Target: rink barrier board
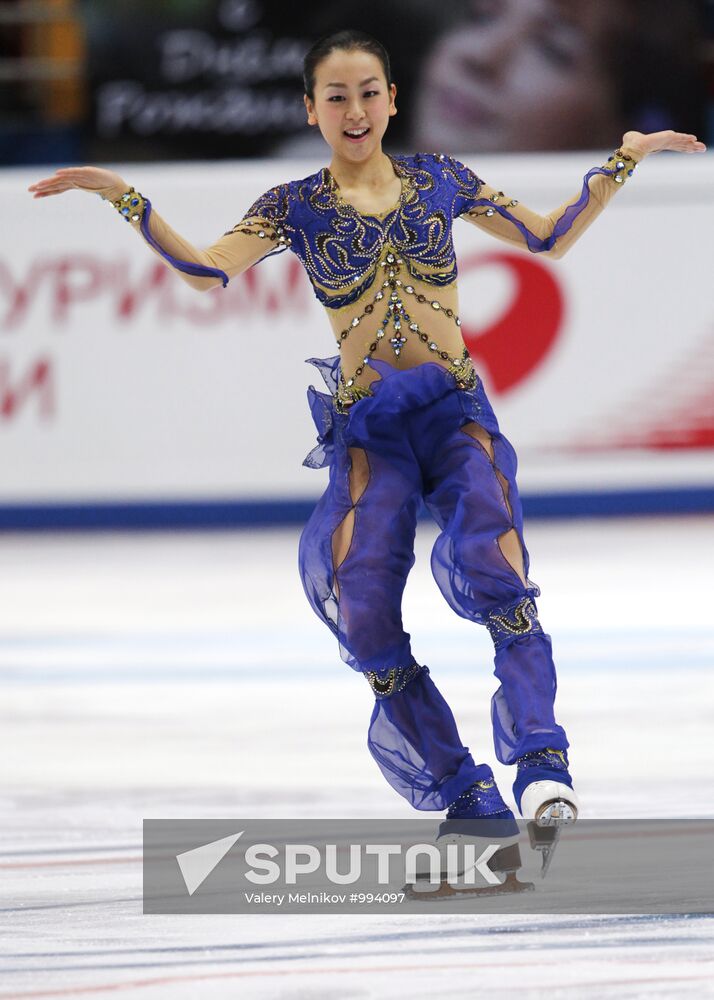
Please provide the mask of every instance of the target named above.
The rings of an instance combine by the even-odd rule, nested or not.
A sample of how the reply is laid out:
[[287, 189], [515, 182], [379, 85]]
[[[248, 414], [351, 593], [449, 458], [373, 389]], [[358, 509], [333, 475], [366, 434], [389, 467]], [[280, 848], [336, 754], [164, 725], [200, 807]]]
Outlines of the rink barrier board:
[[[200, 502], [141, 502], [131, 503], [0, 505], [0, 530], [156, 530], [265, 527], [279, 527], [305, 524], [316, 504], [308, 500], [202, 501]], [[625, 516], [706, 514], [714, 512], [714, 487], [574, 493], [531, 494], [521, 497], [525, 520]], [[418, 520], [431, 521], [431, 516], [423, 504]]]

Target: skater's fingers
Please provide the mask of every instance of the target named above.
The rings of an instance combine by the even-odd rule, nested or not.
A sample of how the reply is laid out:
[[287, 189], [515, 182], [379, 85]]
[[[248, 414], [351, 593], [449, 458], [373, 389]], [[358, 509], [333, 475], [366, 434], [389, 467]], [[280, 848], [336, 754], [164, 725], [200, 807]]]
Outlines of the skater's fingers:
[[58, 178], [54, 177], [44, 178], [36, 182], [28, 187], [28, 190], [39, 190], [44, 188], [50, 185], [58, 182]]
[[67, 189], [72, 185], [68, 181], [60, 178], [51, 178], [39, 185], [39, 190], [47, 190], [60, 188]]
[[71, 179], [55, 178], [51, 178], [33, 185], [28, 188], [29, 191], [34, 192], [36, 196], [41, 195], [56, 194], [63, 193], [69, 190], [92, 190], [79, 184], [73, 183]]
[[55, 188], [62, 185], [66, 190], [69, 186], [73, 186], [69, 178], [58, 176], [54, 176], [42, 179], [29, 186], [28, 190], [45, 190], [48, 188]]
[[[60, 183], [44, 185], [35, 190], [33, 196], [36, 198], [59, 194], [69, 190], [71, 186], [65, 183], [59, 182]], [[34, 190], [31, 188], [27, 190]]]
[[57, 193], [73, 188], [92, 191], [102, 187], [101, 178], [97, 176], [97, 171], [92, 168], [58, 168], [54, 176], [41, 179], [30, 186], [29, 190], [47, 191], [51, 190]]
[[677, 151], [693, 152], [706, 151], [706, 145], [693, 134], [679, 133], [674, 133], [666, 148]]

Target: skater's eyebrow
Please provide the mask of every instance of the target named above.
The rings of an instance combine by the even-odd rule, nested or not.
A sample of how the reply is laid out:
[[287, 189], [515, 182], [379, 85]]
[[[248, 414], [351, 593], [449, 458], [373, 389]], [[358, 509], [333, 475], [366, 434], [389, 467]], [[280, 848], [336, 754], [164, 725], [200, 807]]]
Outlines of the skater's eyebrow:
[[[346, 89], [347, 85], [343, 83], [337, 82], [326, 83], [325, 87], [332, 87]], [[373, 76], [363, 81], [360, 82], [358, 86], [362, 87], [367, 85], [367, 84], [380, 79], [376, 76]]]

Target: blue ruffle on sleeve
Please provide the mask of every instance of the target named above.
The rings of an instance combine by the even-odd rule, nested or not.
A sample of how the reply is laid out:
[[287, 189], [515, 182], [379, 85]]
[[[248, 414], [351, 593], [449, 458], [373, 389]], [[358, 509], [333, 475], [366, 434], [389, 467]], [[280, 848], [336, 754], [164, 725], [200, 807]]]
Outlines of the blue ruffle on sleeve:
[[589, 185], [590, 178], [598, 174], [608, 175], [612, 176], [616, 171], [602, 167], [595, 167], [588, 171], [584, 178], [581, 193], [577, 201], [567, 207], [557, 220], [550, 236], [543, 239], [534, 234], [523, 222], [518, 219], [506, 208], [487, 198], [477, 198], [470, 201], [466, 206], [466, 210], [475, 207], [485, 206], [496, 211], [504, 218], [510, 221], [522, 234], [529, 250], [535, 253], [548, 251], [552, 249], [559, 237], [569, 231], [577, 217], [587, 205], [591, 196]]
[[153, 237], [149, 229], [149, 221], [152, 209], [150, 199], [145, 199], [145, 208], [140, 225], [142, 235], [149, 244], [176, 269], [185, 273], [197, 276], [220, 277], [225, 288], [229, 281], [228, 275], [220, 269], [208, 266], [180, 260], [169, 254]]

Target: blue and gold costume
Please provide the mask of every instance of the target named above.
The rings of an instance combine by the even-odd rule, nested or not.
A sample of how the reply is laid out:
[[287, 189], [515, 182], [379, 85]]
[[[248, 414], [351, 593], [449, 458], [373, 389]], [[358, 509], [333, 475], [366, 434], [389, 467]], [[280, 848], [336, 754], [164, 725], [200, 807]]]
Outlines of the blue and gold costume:
[[[587, 172], [577, 196], [543, 217], [491, 186], [451, 156], [428, 154], [390, 157], [402, 187], [398, 203], [380, 216], [360, 214], [344, 197], [328, 168], [267, 190], [232, 229], [207, 250], [198, 250], [173, 231], [144, 198], [128, 218], [151, 248], [199, 290], [222, 284], [262, 258], [289, 249], [299, 257], [330, 320], [339, 352], [333, 357], [308, 359], [320, 370], [329, 391], [307, 390], [319, 441], [303, 462], [314, 469], [329, 465], [329, 484], [302, 532], [298, 559], [305, 592], [312, 607], [337, 638], [342, 659], [365, 676], [375, 695], [367, 745], [388, 782], [418, 809], [443, 809], [477, 789], [494, 788], [490, 767], [476, 764], [460, 738], [451, 712], [425, 666], [415, 660], [401, 617], [402, 594], [414, 559], [413, 545], [418, 512], [424, 502], [440, 527], [431, 557], [432, 574], [456, 614], [487, 626], [495, 645], [495, 674], [499, 681], [491, 714], [496, 755], [501, 762], [535, 761], [544, 750], [564, 763], [558, 780], [568, 783], [566, 734], [554, 717], [556, 682], [550, 639], [537, 618], [538, 587], [529, 577], [514, 449], [501, 431], [460, 332], [452, 225], [457, 216], [523, 250], [561, 257], [635, 170], [637, 152], [621, 147], [602, 165]], [[521, 560], [506, 555], [505, 539], [516, 540]], [[489, 800], [494, 811], [505, 808], [497, 793]]]

